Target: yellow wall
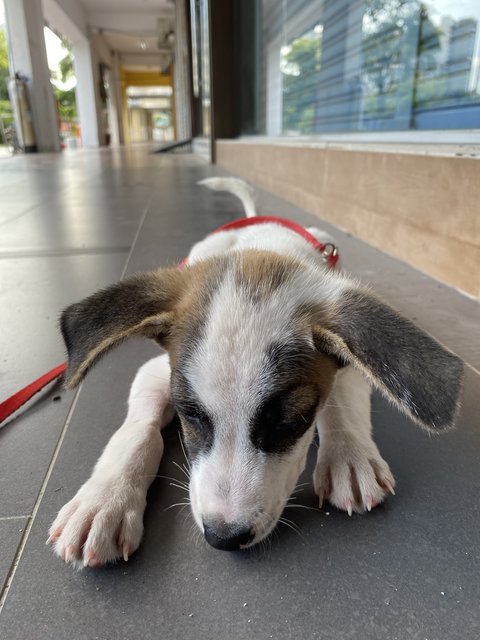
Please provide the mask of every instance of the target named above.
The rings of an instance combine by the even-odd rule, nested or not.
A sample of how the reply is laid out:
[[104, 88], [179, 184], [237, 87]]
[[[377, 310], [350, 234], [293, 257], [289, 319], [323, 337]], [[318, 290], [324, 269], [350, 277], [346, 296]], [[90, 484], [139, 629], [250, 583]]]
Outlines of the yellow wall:
[[[122, 95], [122, 114], [125, 137], [125, 144], [131, 143], [131, 134], [129, 125], [126, 90], [128, 86], [146, 87], [153, 86], [173, 86], [173, 77], [169, 74], [163, 74], [156, 71], [132, 71], [121, 69]], [[173, 126], [175, 132], [175, 116], [174, 101], [172, 98]]]

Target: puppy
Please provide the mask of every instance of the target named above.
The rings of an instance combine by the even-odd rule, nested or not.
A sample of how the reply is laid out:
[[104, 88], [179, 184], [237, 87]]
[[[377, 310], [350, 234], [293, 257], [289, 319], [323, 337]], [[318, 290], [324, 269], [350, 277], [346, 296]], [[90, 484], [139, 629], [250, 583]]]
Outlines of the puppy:
[[[69, 357], [66, 385], [73, 389], [103, 355], [130, 336], [141, 335], [155, 340], [166, 352], [141, 366], [132, 385], [126, 421], [109, 441], [91, 476], [71, 501], [62, 508], [49, 532], [56, 554], [69, 564], [93, 567], [131, 556], [141, 542], [147, 490], [158, 469], [163, 451], [162, 428], [178, 413], [191, 469], [189, 489], [192, 514], [210, 546], [231, 551], [255, 545], [272, 532], [304, 466], [315, 429], [319, 430], [320, 444], [313, 482], [321, 505], [324, 499], [347, 513], [369, 511], [394, 490], [395, 479], [371, 437], [370, 394], [373, 385], [419, 426], [434, 432], [450, 428], [456, 419], [463, 367], [462, 362], [364, 288], [335, 268], [305, 236], [274, 221], [219, 231], [194, 246], [183, 268], [165, 268], [131, 277], [65, 309], [60, 322]], [[210, 188], [230, 191], [241, 199], [249, 216], [256, 215], [251, 189], [240, 180], [215, 178], [202, 182]], [[308, 232], [332, 250], [333, 239], [313, 227]]]

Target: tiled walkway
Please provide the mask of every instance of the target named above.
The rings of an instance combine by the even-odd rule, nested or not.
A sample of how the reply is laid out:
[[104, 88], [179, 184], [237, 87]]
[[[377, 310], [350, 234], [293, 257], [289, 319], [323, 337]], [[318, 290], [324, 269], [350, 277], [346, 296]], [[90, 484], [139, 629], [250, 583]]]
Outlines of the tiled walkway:
[[[0, 637], [10, 640], [56, 640], [240, 639], [477, 640], [480, 636], [480, 519], [478, 495], [480, 484], [480, 305], [340, 231], [335, 229], [346, 267], [467, 361], [463, 409], [457, 430], [431, 439], [376, 396], [373, 411], [377, 443], [398, 479], [397, 495], [367, 516], [350, 517], [333, 509], [314, 510], [292, 509], [287, 516], [301, 529], [301, 535], [280, 526], [267, 551], [220, 553], [198, 538], [189, 512], [165, 508], [183, 498], [180, 491], [158, 478], [149, 493], [144, 543], [130, 561], [106, 569], [75, 572], [58, 561], [44, 544], [49, 524], [59, 508], [84, 481], [109, 436], [123, 421], [129, 384], [138, 365], [156, 351], [155, 346], [137, 340], [124, 345], [98, 364], [78, 394], [58, 389], [44, 397], [0, 431], [0, 582], [3, 586]], [[203, 234], [241, 214], [240, 204], [230, 196], [210, 193], [195, 184], [198, 179], [223, 172], [188, 154], [150, 155], [144, 148], [0, 159], [0, 399], [63, 360], [63, 347], [55, 324], [62, 307], [131, 272], [177, 262]], [[260, 210], [321, 226], [313, 217], [267, 194], [260, 193]], [[160, 474], [179, 477], [173, 461], [183, 461], [175, 426], [166, 430], [166, 452]], [[317, 504], [312, 488], [306, 485], [297, 502], [312, 507]]]

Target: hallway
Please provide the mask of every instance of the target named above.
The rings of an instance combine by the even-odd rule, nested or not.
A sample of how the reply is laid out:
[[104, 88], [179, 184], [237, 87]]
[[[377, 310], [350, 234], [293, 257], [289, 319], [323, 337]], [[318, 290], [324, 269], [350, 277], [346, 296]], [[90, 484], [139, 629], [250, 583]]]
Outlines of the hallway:
[[[181, 638], [283, 639], [301, 637], [315, 638], [475, 640], [480, 627], [478, 455], [480, 444], [478, 401], [480, 394], [480, 313], [478, 303], [265, 191], [259, 191], [259, 211], [325, 227], [336, 236], [346, 268], [467, 362], [463, 407], [457, 430], [430, 439], [376, 394], [372, 408], [376, 440], [397, 479], [397, 493], [369, 515], [349, 517], [333, 508], [289, 510], [288, 517], [301, 529], [301, 536], [281, 525], [267, 550], [219, 554], [198, 537], [189, 510], [165, 509], [183, 499], [182, 492], [158, 477], [150, 489], [143, 544], [130, 561], [106, 569], [77, 572], [61, 563], [44, 544], [49, 526], [56, 513], [86, 479], [103, 446], [124, 418], [129, 385], [138, 366], [158, 350], [153, 343], [133, 339], [103, 359], [76, 393], [57, 389], [43, 395], [0, 431], [0, 583], [3, 589], [0, 632], [2, 638], [48, 640]], [[0, 159], [0, 331], [1, 339], [0, 400], [65, 359], [56, 319], [63, 307], [128, 274], [178, 262], [193, 243], [217, 227], [241, 215], [241, 204], [230, 195], [214, 194], [196, 185], [198, 179], [226, 173], [189, 153], [149, 154], [146, 146]], [[178, 478], [183, 456], [175, 423], [165, 433], [166, 453], [159, 473]], [[318, 505], [310, 481], [314, 448], [297, 502], [311, 508]]]

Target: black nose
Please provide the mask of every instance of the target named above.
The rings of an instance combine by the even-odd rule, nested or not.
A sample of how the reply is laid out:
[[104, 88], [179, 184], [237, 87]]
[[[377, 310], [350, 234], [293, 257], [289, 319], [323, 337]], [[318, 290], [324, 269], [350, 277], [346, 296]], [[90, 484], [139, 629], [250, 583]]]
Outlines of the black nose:
[[220, 521], [214, 522], [204, 523], [204, 533], [206, 541], [213, 547], [217, 549], [233, 551], [239, 549], [241, 545], [245, 545], [252, 540], [254, 535], [250, 527], [237, 523], [227, 523]]

